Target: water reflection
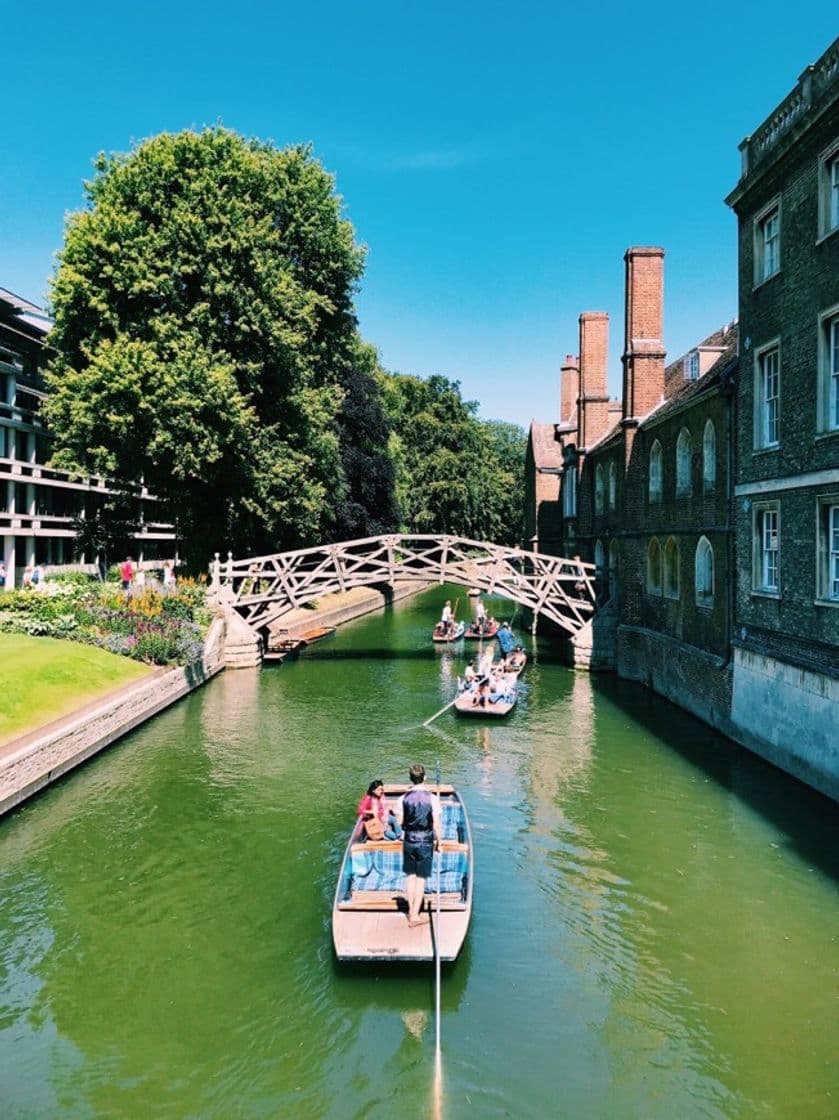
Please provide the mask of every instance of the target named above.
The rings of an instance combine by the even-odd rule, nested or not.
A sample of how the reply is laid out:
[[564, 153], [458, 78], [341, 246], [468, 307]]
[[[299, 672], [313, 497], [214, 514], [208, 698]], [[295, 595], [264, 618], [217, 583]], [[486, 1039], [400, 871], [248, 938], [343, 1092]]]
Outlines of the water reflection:
[[536, 1118], [788, 1116], [790, 1101], [802, 1116], [828, 1116], [835, 1045], [837, 824], [823, 800], [725, 744], [643, 690], [565, 670], [548, 649], [532, 651], [522, 702], [509, 720], [481, 724], [445, 713], [427, 729], [421, 723], [450, 699], [466, 650], [434, 653], [427, 636], [447, 589], [352, 626], [277, 671], [225, 674], [6, 820], [0, 832], [0, 1087], [6, 1114], [41, 1116], [293, 1116], [299, 1120], [391, 1117], [407, 1101], [432, 1100], [433, 969], [337, 968], [330, 945], [330, 907], [349, 820], [371, 776], [402, 777], [413, 760], [440, 765], [467, 800], [476, 852], [476, 896], [471, 931], [457, 965], [443, 973], [444, 1116]]

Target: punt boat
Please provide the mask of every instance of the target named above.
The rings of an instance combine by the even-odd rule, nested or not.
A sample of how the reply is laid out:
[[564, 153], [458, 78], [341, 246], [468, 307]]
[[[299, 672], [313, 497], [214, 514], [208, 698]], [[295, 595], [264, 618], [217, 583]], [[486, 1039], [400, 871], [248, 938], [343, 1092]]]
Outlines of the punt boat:
[[490, 639], [496, 636], [499, 626], [497, 622], [487, 623], [482, 627], [478, 621], [474, 621], [466, 629], [464, 638], [473, 640]]
[[[474, 878], [473, 851], [470, 828], [465, 806], [453, 786], [428, 784], [432, 796], [439, 792], [442, 830], [441, 851], [435, 852], [431, 876], [427, 879], [424, 910], [429, 909], [430, 922], [408, 927], [401, 840], [365, 840], [362, 817], [358, 818], [352, 830], [341, 867], [332, 911], [332, 932], [336, 957], [343, 961], [433, 961], [437, 944], [441, 961], [455, 961], [466, 936], [471, 915]], [[384, 798], [389, 806], [410, 788], [407, 784], [385, 784]], [[438, 874], [440, 890], [439, 930], [436, 916]]]
[[450, 643], [458, 640], [464, 635], [465, 629], [465, 623], [461, 621], [455, 624], [452, 631], [448, 632], [442, 623], [437, 623], [432, 634], [432, 641], [439, 643]]
[[[489, 717], [502, 717], [508, 714], [516, 705], [518, 697], [517, 677], [525, 665], [518, 669], [505, 674], [504, 691], [500, 696], [492, 691], [493, 684], [477, 678], [459, 692], [454, 701], [454, 707], [458, 714], [466, 716]], [[493, 694], [497, 698], [493, 700], [489, 699]]]

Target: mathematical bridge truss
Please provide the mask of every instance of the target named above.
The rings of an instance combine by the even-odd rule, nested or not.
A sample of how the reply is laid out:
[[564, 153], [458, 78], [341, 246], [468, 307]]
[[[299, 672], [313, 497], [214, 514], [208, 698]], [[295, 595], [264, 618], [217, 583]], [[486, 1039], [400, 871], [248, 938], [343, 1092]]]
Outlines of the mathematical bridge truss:
[[594, 566], [586, 563], [452, 536], [418, 535], [388, 535], [239, 560], [216, 561], [214, 580], [226, 588], [234, 607], [249, 624], [259, 630], [271, 626], [292, 610], [330, 593], [371, 585], [392, 585], [406, 581], [452, 583], [506, 597], [555, 623], [573, 635], [592, 617], [595, 602]]

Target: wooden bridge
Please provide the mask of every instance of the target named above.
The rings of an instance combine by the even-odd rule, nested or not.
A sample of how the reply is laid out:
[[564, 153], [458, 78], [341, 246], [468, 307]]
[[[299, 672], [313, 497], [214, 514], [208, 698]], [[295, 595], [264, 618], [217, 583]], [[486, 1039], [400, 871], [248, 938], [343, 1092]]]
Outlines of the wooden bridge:
[[394, 584], [407, 581], [453, 583], [504, 597], [550, 620], [573, 636], [591, 619], [595, 606], [594, 566], [576, 559], [566, 559], [454, 536], [391, 534], [235, 561], [230, 553], [225, 563], [217, 555], [213, 575], [214, 588], [223, 591], [240, 616], [258, 632], [272, 625], [290, 611], [324, 595], [365, 586]]

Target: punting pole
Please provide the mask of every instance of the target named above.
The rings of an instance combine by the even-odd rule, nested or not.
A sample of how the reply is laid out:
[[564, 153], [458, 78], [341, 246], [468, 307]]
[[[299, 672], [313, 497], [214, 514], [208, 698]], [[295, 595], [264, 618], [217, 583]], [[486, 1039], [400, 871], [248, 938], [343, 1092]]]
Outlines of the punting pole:
[[452, 706], [457, 700], [458, 696], [456, 695], [454, 699], [448, 703], [440, 710], [427, 720], [423, 722], [422, 726], [427, 727], [435, 720]]
[[435, 947], [435, 1056], [438, 1067], [440, 1063], [441, 1047], [441, 973], [440, 950], [440, 914], [441, 892], [442, 838], [442, 818], [440, 788], [440, 763], [438, 758], [436, 766], [437, 802], [437, 812], [440, 830], [438, 838], [437, 883], [436, 892], [436, 917], [434, 943]]

